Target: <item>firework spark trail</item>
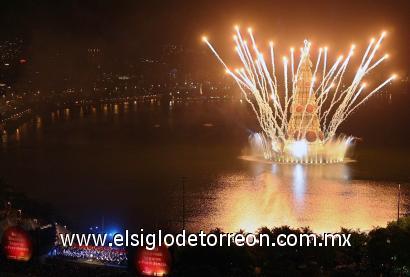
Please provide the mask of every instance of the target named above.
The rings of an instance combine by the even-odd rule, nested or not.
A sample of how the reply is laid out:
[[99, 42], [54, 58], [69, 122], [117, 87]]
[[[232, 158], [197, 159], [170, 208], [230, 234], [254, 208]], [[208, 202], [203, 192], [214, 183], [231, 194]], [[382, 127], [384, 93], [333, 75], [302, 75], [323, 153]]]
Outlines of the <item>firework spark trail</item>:
[[389, 57], [388, 54], [385, 54], [385, 55], [372, 65], [367, 71], [368, 73], [373, 69], [376, 67], [382, 62]]
[[[323, 115], [318, 114], [320, 119], [323, 123], [323, 129], [326, 129], [327, 117], [331, 111], [334, 106], [341, 100], [343, 96], [342, 92], [340, 93], [338, 98], [336, 98], [337, 95], [341, 84], [342, 82], [343, 76], [346, 70], [349, 60], [353, 53], [352, 49], [342, 65], [339, 69], [335, 76], [332, 80], [331, 84], [335, 85], [334, 84], [334, 82], [337, 81], [337, 85], [333, 94], [333, 96], [328, 109], [323, 113]], [[324, 101], [325, 102], [326, 98]]]
[[[230, 70], [205, 36], [203, 39], [226, 71], [235, 81], [243, 94], [245, 99], [251, 106], [256, 115], [264, 136], [268, 138], [274, 143], [284, 143], [288, 140], [287, 136], [288, 126], [288, 117], [291, 112], [289, 107], [295, 96], [302, 61], [309, 58], [310, 42], [306, 41], [304, 46], [301, 50], [301, 54], [295, 71], [295, 62], [294, 49], [290, 48], [290, 65], [287, 58], [283, 56], [283, 93], [279, 93], [279, 88], [275, 58], [275, 50], [272, 42], [269, 43], [270, 64], [266, 64], [263, 54], [259, 51], [251, 28], [248, 29], [248, 36], [250, 40], [250, 46], [242, 36], [239, 27], [235, 27], [234, 41], [236, 53], [243, 65], [241, 69]], [[316, 103], [314, 112], [318, 114], [319, 123], [324, 134], [323, 142], [327, 142], [333, 138], [338, 128], [349, 116], [354, 111], [382, 88], [392, 81], [395, 77], [390, 77], [365, 96], [362, 95], [365, 88], [363, 78], [388, 58], [387, 54], [380, 58], [375, 63], [373, 60], [386, 34], [384, 31], [377, 41], [373, 38], [367, 47], [352, 81], [348, 86], [343, 86], [343, 80], [353, 53], [354, 45], [346, 58], [340, 57], [328, 68], [328, 47], [320, 48], [316, 61], [309, 90], [308, 103], [314, 96]], [[302, 115], [302, 119], [298, 128], [299, 134], [305, 134], [313, 120], [312, 116], [307, 125], [302, 126], [303, 118], [305, 114], [307, 105], [305, 105]], [[287, 75], [290, 69], [290, 76]]]
[[[328, 49], [325, 45], [323, 53], [324, 52], [323, 56], [324, 56], [323, 60], [323, 64], [322, 77], [326, 75], [327, 59]], [[321, 113], [321, 109], [324, 101], [323, 99], [324, 98], [320, 99], [318, 111], [319, 115]], [[321, 94], [325, 93], [324, 92], [324, 88], [322, 85], [321, 90]], [[318, 90], [318, 92], [320, 88], [319, 86]]]
[[[316, 64], [315, 69], [313, 75], [314, 80], [316, 77], [316, 76], [319, 66], [321, 60], [322, 52], [322, 48], [319, 49], [319, 54]], [[311, 89], [314, 89], [313, 88], [313, 83], [311, 87]], [[311, 92], [308, 93], [312, 93], [312, 90], [309, 91]]]
[[[241, 76], [246, 79], [246, 82], [251, 82], [257, 87], [261, 87], [258, 76], [260, 75], [260, 72], [256, 72], [256, 67], [254, 61], [253, 63], [253, 58], [249, 50], [245, 41], [243, 41], [241, 33], [239, 32], [239, 28], [235, 28], [237, 33], [235, 41], [237, 44], [237, 49], [239, 49], [238, 53], [242, 53], [242, 49], [245, 54], [246, 58], [246, 63], [241, 59], [250, 73], [249, 75], [253, 77], [251, 81], [247, 76]], [[276, 97], [273, 97], [275, 107], [274, 110], [274, 119], [278, 116], [281, 118], [282, 122], [284, 121], [282, 108], [280, 104], [278, 95], [275, 93], [271, 93]], [[255, 52], [257, 52], [255, 41], [252, 35], [252, 30], [250, 28], [247, 32], [250, 34], [253, 44]], [[276, 84], [272, 86], [275, 90], [276, 93], [277, 90]], [[270, 73], [266, 75], [271, 79]], [[266, 115], [266, 113], [262, 113], [262, 117]], [[257, 82], [255, 82], [255, 77], [253, 76], [257, 76], [256, 77]], [[262, 89], [262, 93], [266, 90]], [[256, 94], [255, 97], [260, 98]], [[260, 109], [262, 105], [258, 105]], [[274, 76], [276, 82], [276, 76]], [[265, 94], [268, 94], [267, 90]], [[256, 93], [259, 94], [259, 91]], [[265, 96], [265, 100], [267, 100], [266, 98]], [[274, 66], [273, 68], [274, 71]], [[274, 65], [274, 61], [273, 64]]]
[[293, 84], [295, 79], [294, 64], [294, 48], [289, 49], [291, 50], [291, 68], [292, 78], [292, 82]]
[[[360, 106], [365, 103], [368, 99], [376, 93], [383, 87], [396, 78], [396, 76], [394, 75], [392, 76], [382, 83], [376, 88], [371, 92], [363, 99], [352, 108], [348, 110], [348, 111], [344, 113], [344, 117], [340, 120], [337, 122], [332, 131], [334, 136], [337, 129], [344, 120], [354, 111]], [[361, 88], [361, 90], [363, 90], [365, 86], [364, 84]]]
[[285, 92], [285, 104], [288, 100], [289, 95], [288, 88], [288, 80], [287, 76], [288, 66], [288, 61], [286, 57], [284, 57], [283, 60], [284, 67], [283, 65], [284, 71], [284, 76]]
[[[366, 52], [365, 57], [362, 61], [361, 66], [360, 66], [350, 87], [345, 91], [346, 95], [341, 104], [337, 108], [332, 119], [329, 124], [327, 132], [331, 138], [335, 134], [337, 129], [340, 125], [351, 113], [348, 109], [349, 106], [350, 108], [349, 101], [352, 105], [352, 99], [356, 100], [355, 94], [360, 94], [356, 90], [364, 76], [369, 73], [372, 67], [368, 68], [385, 35], [385, 32], [383, 32], [376, 44], [373, 46], [374, 39], [372, 39], [368, 48]], [[374, 91], [371, 95], [372, 95], [393, 79], [390, 78], [386, 81]], [[370, 55], [367, 58], [367, 55], [371, 49]]]
[[321, 87], [322, 90], [323, 91], [319, 94], [318, 99], [323, 99], [322, 101], [322, 105], [324, 101], [325, 103], [328, 94], [325, 94], [327, 81], [332, 78], [333, 75], [342, 58], [340, 57], [339, 57], [330, 69], [328, 73], [326, 75], [322, 76], [322, 79], [321, 83], [317, 89], [318, 90], [315, 92], [317, 95], [317, 92]]
[[[262, 65], [265, 76], [266, 75], [271, 92], [275, 90], [276, 90], [274, 83], [269, 73], [269, 71], [264, 60], [262, 55], [260, 55], [260, 61]], [[275, 120], [278, 115], [277, 109], [273, 109], [275, 110], [274, 119], [275, 117]], [[286, 118], [282, 118], [282, 122], [285, 122], [286, 120]], [[276, 99], [277, 98], [272, 98], [272, 101], [275, 101]], [[283, 123], [281, 126], [281, 130], [283, 130]], [[269, 97], [269, 93], [267, 91], [267, 97]], [[286, 116], [286, 111], [285, 114]], [[280, 104], [279, 105], [280, 107]]]
[[363, 83], [360, 88], [358, 92], [355, 94], [353, 98], [348, 105], [347, 107], [348, 111], [349, 109], [355, 101], [357, 97], [359, 97], [361, 93], [364, 89], [366, 87], [366, 83]]
[[[275, 92], [277, 89], [277, 82], [275, 68], [275, 64], [274, 51], [273, 42], [271, 42], [269, 43], [270, 49], [271, 63], [272, 69], [272, 73], [274, 84]], [[272, 89], [272, 97], [274, 96], [274, 92]]]
[[[237, 48], [242, 57], [244, 57], [244, 60], [242, 60], [243, 64], [244, 64], [247, 71], [253, 82], [254, 84], [255, 82], [255, 77], [254, 77], [252, 69], [250, 67], [251, 59], [250, 61], [245, 48], [245, 44], [243, 40], [242, 39], [241, 33], [239, 32], [239, 28], [235, 27], [237, 35], [235, 36], [236, 40]], [[245, 59], [246, 61], [246, 62], [244, 61]]]
[[326, 73], [327, 61], [328, 48], [326, 46], [324, 49], [324, 56], [323, 71], [323, 75], [324, 77]]
[[396, 75], [394, 75], [392, 76], [381, 84], [371, 92], [362, 100], [352, 108], [351, 108], [345, 116], [346, 117], [357, 108], [364, 103], [374, 94], [383, 87], [390, 82], [396, 78]]

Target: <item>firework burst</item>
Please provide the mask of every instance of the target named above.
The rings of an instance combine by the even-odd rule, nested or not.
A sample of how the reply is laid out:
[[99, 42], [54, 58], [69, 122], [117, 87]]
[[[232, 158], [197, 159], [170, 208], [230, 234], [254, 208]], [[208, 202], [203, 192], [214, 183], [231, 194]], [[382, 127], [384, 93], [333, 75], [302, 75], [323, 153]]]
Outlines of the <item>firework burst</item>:
[[[387, 53], [377, 59], [377, 52], [386, 34], [384, 31], [378, 39], [372, 39], [362, 57], [361, 62], [351, 81], [347, 82], [345, 77], [348, 66], [355, 49], [353, 44], [346, 56], [339, 56], [333, 64], [328, 64], [328, 48], [319, 48], [316, 60], [313, 64], [310, 59], [311, 43], [305, 39], [304, 45], [300, 50], [299, 60], [295, 60], [295, 50], [291, 47], [289, 57], [282, 57], [282, 68], [276, 65], [275, 49], [273, 43], [269, 43], [269, 54], [267, 60], [256, 45], [252, 29], [248, 29], [246, 39], [236, 25], [233, 38], [235, 43], [235, 50], [242, 64], [241, 68], [230, 69], [205, 36], [203, 40], [236, 83], [254, 112], [262, 131], [254, 136], [263, 150], [264, 157], [282, 162], [322, 163], [327, 162], [342, 162], [352, 137], [336, 137], [336, 133], [341, 124], [358, 108], [396, 77], [393, 75], [365, 94], [366, 83], [362, 79], [389, 57]], [[284, 79], [280, 83], [279, 75]], [[278, 74], [282, 69], [283, 73]]]

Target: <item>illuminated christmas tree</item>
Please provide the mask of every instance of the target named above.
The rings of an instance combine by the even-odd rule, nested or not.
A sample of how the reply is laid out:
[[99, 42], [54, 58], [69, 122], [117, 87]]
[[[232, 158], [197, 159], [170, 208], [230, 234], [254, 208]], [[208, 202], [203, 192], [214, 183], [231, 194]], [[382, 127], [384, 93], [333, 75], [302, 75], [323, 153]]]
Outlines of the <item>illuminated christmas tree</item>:
[[323, 140], [323, 134], [320, 128], [320, 124], [317, 110], [316, 97], [313, 91], [312, 77], [312, 73], [311, 69], [312, 65], [308, 55], [307, 54], [301, 62], [298, 78], [290, 112], [292, 113], [288, 125], [288, 140], [298, 140], [305, 139], [309, 142], [312, 143]]

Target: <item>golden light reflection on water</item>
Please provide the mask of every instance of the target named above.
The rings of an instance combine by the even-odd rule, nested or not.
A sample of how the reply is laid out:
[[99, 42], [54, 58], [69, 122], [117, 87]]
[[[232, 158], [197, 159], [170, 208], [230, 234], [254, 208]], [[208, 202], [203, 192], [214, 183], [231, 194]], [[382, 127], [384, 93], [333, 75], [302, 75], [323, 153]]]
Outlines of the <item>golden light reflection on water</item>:
[[42, 118], [39, 116], [37, 116], [36, 119], [36, 128], [39, 129], [42, 127]]
[[[334, 231], [339, 231], [341, 226], [355, 229], [368, 230], [377, 225], [384, 226], [388, 222], [396, 219], [397, 205], [397, 184], [359, 180], [351, 180], [349, 169], [351, 165], [347, 164], [321, 165], [291, 165], [269, 164], [247, 160], [247, 166], [236, 173], [223, 174], [216, 178], [206, 175], [213, 180], [204, 185], [199, 181], [200, 192], [188, 186], [196, 182], [196, 176], [189, 180], [187, 190], [187, 225], [189, 230], [209, 230], [218, 227], [226, 231], [237, 231], [241, 229], [248, 231], [253, 231], [263, 226], [272, 227], [286, 225], [297, 227], [310, 226], [315, 232]], [[61, 109], [51, 113], [51, 117], [37, 118], [34, 125], [40, 135], [47, 126], [48, 122], [55, 123], [62, 121], [76, 119], [78, 111], [80, 119], [87, 119], [87, 109]], [[92, 123], [98, 123], [101, 114], [105, 117], [112, 114], [117, 115], [112, 122], [116, 123], [123, 113], [128, 110], [128, 105], [101, 104], [91, 107], [92, 115]], [[2, 135], [3, 151], [6, 151], [8, 142], [29, 140], [26, 123], [15, 130], [8, 132], [4, 131]], [[178, 199], [176, 205], [175, 214], [171, 211], [170, 220], [181, 219], [180, 208], [180, 189], [174, 188]], [[173, 127], [178, 118], [176, 113], [173, 109], [161, 126]], [[410, 184], [402, 184], [403, 195], [410, 195]], [[131, 109], [144, 111], [143, 106], [133, 102]], [[410, 198], [402, 198], [402, 209], [409, 206]], [[156, 105], [150, 105], [148, 109], [153, 110]], [[131, 145], [136, 144], [133, 140]], [[199, 197], [194, 193], [199, 193]]]
[[66, 120], [69, 120], [70, 118], [70, 108], [65, 108], [64, 111], [64, 116]]
[[294, 165], [273, 165], [271, 171], [264, 171], [254, 178], [250, 178], [241, 174], [221, 177], [219, 182], [224, 184], [220, 191], [216, 192], [215, 209], [211, 216], [202, 220], [207, 220], [210, 228], [221, 226], [224, 231], [237, 231], [241, 229], [251, 232], [263, 226], [271, 227], [284, 225], [288, 225], [294, 228], [308, 226], [316, 232], [338, 231], [342, 227], [365, 230], [369, 230], [374, 226], [383, 226], [396, 218], [397, 206], [397, 189], [396, 185], [357, 180], [349, 180], [348, 165], [339, 164], [339, 165], [312, 166]]

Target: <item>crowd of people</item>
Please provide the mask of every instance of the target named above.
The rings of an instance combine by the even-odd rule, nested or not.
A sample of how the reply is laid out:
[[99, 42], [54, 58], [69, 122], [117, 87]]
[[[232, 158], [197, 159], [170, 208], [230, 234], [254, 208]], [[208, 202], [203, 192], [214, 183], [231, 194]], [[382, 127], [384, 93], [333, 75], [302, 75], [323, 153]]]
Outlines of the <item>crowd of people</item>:
[[125, 250], [116, 248], [108, 247], [96, 247], [92, 246], [84, 247], [69, 247], [55, 246], [50, 252], [49, 256], [60, 257], [78, 260], [89, 260], [109, 265], [126, 266], [127, 264], [127, 255]]
[[96, 266], [84, 263], [80, 263], [68, 262], [64, 260], [51, 258], [41, 262], [35, 261], [27, 263], [12, 263], [0, 260], [0, 276], [21, 277], [19, 276], [38, 277], [52, 277], [56, 276], [63, 277], [88, 277], [92, 276], [107, 277], [115, 276], [116, 277], [130, 277], [135, 275], [126, 268], [118, 267]]

